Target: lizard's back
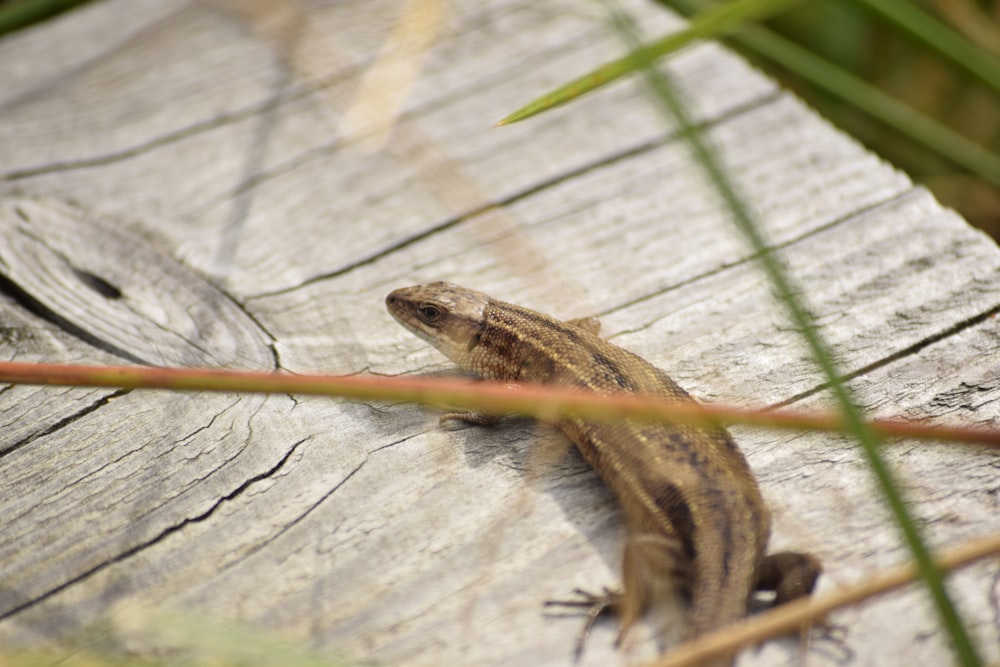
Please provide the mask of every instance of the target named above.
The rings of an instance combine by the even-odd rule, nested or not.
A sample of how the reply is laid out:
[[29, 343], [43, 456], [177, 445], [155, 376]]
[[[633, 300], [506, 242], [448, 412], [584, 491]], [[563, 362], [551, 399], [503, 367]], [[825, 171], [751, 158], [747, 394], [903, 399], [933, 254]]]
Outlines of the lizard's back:
[[[580, 418], [562, 418], [556, 422], [620, 499], [630, 529], [622, 574], [626, 592], [621, 602], [622, 634], [648, 607], [659, 607], [662, 597], [685, 593], [691, 607], [683, 636], [690, 638], [738, 619], [745, 614], [750, 595], [755, 587], [774, 591], [776, 604], [810, 593], [822, 568], [816, 557], [790, 551], [764, 556], [770, 525], [770, 517], [745, 458], [724, 430], [695, 428], [683, 425], [624, 422], [609, 425]], [[535, 311], [492, 299], [489, 295], [444, 281], [395, 290], [386, 297], [387, 308], [401, 324], [439, 349], [460, 366], [491, 379], [584, 388], [599, 394], [634, 393], [687, 402], [693, 400], [663, 372], [639, 357], [597, 337], [596, 322], [561, 322]]]
[[[587, 461], [618, 496], [629, 524], [630, 535], [625, 557], [623, 632], [662, 594], [663, 584], [677, 585], [690, 601], [691, 609], [684, 635], [689, 638], [742, 617], [754, 586], [756, 568], [764, 555], [769, 532], [769, 515], [744, 455], [724, 430], [628, 421], [616, 423], [591, 422], [583, 418], [568, 418], [557, 421]], [[512, 304], [492, 300], [485, 310], [478, 343], [469, 355], [469, 366], [483, 376], [502, 380], [580, 387], [602, 394], [633, 393], [684, 401], [694, 400], [661, 370], [637, 356], [602, 339], [586, 326], [560, 321]]]

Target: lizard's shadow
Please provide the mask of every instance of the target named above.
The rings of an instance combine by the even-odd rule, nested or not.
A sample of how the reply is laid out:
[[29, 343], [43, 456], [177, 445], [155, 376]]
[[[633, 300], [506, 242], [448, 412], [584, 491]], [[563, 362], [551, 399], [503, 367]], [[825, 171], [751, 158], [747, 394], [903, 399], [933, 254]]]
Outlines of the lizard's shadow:
[[619, 504], [613, 493], [583, 459], [573, 444], [556, 427], [527, 418], [507, 416], [494, 425], [454, 424], [445, 427], [456, 444], [460, 446], [467, 464], [472, 468], [494, 466], [512, 470], [524, 480], [526, 494], [541, 493], [555, 501], [565, 518], [604, 561], [608, 569], [615, 574], [611, 581], [595, 581], [584, 586], [598, 592], [602, 586], [618, 587], [622, 552], [625, 536], [625, 520]]

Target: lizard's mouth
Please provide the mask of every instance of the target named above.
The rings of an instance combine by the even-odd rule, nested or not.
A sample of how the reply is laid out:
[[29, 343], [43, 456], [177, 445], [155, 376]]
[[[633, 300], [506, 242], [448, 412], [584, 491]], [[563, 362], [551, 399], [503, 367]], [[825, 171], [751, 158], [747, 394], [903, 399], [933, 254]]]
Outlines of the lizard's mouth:
[[452, 345], [446, 332], [441, 327], [426, 323], [424, 318], [420, 318], [419, 311], [421, 303], [410, 298], [409, 292], [413, 288], [400, 288], [387, 295], [385, 301], [387, 309], [396, 321], [412, 333], [450, 357], [449, 349]]
[[396, 289], [386, 296], [385, 303], [390, 314], [408, 330], [430, 344], [461, 367], [467, 368], [468, 354], [480, 344], [486, 308], [490, 298], [485, 294], [443, 282]]
[[419, 319], [414, 310], [415, 304], [400, 293], [404, 290], [397, 290], [387, 295], [385, 301], [386, 307], [391, 316], [408, 330], [423, 339], [429, 342], [433, 342], [432, 338], [432, 334], [424, 330]]

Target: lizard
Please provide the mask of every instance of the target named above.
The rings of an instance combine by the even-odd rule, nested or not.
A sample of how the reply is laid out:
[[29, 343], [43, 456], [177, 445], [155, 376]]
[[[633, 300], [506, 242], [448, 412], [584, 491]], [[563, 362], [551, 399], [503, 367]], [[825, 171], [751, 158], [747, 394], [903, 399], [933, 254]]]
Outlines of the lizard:
[[[765, 555], [770, 531], [770, 514], [746, 458], [725, 429], [624, 420], [618, 423], [589, 422], [585, 416], [560, 416], [554, 421], [616, 496], [622, 508], [628, 531], [622, 562], [622, 591], [599, 596], [585, 594], [585, 604], [595, 606], [576, 653], [595, 617], [607, 608], [620, 615], [619, 646], [631, 627], [646, 612], [678, 593], [688, 606], [681, 639], [691, 639], [745, 617], [755, 590], [774, 590], [774, 604], [810, 594], [821, 571], [820, 561], [811, 554], [788, 552]], [[460, 367], [487, 379], [578, 388], [605, 395], [626, 392], [684, 402], [695, 401], [667, 373], [640, 357], [599, 337], [599, 322], [592, 318], [564, 321], [445, 281], [394, 290], [385, 298], [388, 311], [405, 328], [431, 344]], [[446, 415], [482, 424], [499, 418], [467, 413]], [[730, 657], [719, 664], [733, 664]]]

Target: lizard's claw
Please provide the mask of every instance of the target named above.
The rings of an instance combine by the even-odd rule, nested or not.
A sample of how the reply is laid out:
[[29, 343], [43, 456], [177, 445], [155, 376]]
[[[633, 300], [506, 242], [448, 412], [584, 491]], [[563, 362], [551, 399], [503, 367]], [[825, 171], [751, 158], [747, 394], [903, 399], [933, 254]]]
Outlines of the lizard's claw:
[[600, 616], [611, 614], [618, 614], [622, 596], [620, 592], [604, 587], [601, 593], [596, 594], [577, 588], [572, 593], [578, 598], [563, 600], [547, 600], [544, 604], [545, 608], [556, 607], [581, 608], [586, 617], [584, 625], [577, 639], [574, 650], [574, 662], [578, 662], [595, 623]]

